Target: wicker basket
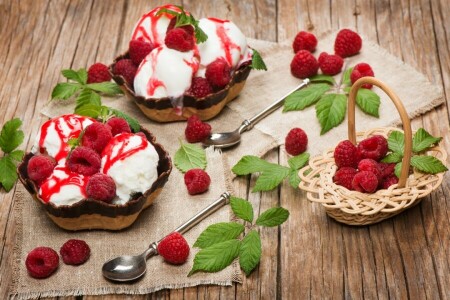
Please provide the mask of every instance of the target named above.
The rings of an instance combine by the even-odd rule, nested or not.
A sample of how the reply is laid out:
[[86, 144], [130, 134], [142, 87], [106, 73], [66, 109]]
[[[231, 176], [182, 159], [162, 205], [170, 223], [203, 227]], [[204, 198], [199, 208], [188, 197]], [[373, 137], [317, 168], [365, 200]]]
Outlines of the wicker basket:
[[[403, 125], [405, 137], [404, 158], [403, 156], [401, 173], [398, 184], [394, 184], [387, 189], [379, 190], [372, 194], [368, 194], [355, 191], [351, 191], [344, 187], [333, 183], [333, 177], [337, 169], [333, 156], [334, 148], [326, 151], [320, 156], [315, 157], [310, 160], [309, 164], [299, 171], [300, 183], [299, 188], [306, 191], [308, 200], [320, 203], [324, 206], [328, 215], [337, 221], [350, 225], [367, 225], [379, 222], [396, 215], [407, 209], [416, 205], [442, 183], [444, 173], [432, 174], [425, 174], [416, 172], [409, 174], [412, 151], [412, 132], [409, 118], [402, 103], [394, 92], [382, 82], [372, 77], [363, 77], [354, 84], [350, 92], [348, 103], [348, 138], [353, 144], [373, 135], [381, 135], [387, 138], [391, 131], [403, 131], [396, 128], [377, 128], [361, 133], [355, 133], [355, 100], [358, 89], [365, 83], [373, 84], [381, 88], [391, 99], [399, 112]], [[426, 154], [435, 156], [445, 163], [448, 155], [445, 150], [439, 147], [434, 147]]]

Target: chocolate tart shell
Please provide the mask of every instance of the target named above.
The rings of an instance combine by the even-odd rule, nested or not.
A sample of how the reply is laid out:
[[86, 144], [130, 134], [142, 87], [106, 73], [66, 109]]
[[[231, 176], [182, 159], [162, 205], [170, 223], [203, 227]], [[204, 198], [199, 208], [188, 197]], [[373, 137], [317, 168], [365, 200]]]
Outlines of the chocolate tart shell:
[[127, 97], [135, 102], [144, 114], [151, 120], [159, 122], [170, 122], [187, 120], [191, 115], [196, 115], [202, 120], [208, 120], [214, 117], [221, 112], [225, 105], [236, 98], [242, 90], [249, 75], [251, 68], [249, 64], [244, 64], [234, 72], [230, 82], [225, 88], [221, 90], [202, 98], [196, 98], [189, 95], [184, 95], [182, 101], [183, 102], [181, 111], [174, 109], [170, 97], [160, 98], [146, 98], [136, 95], [133, 88], [126, 81], [123, 76], [113, 74], [112, 70], [118, 60], [129, 58], [128, 52], [117, 57], [109, 67], [110, 74], [114, 80], [120, 87]]
[[35, 155], [32, 153], [27, 153], [18, 168], [18, 174], [20, 180], [28, 191], [44, 210], [53, 222], [60, 227], [64, 229], [73, 231], [93, 229], [118, 230], [128, 227], [134, 223], [141, 211], [150, 206], [161, 191], [167, 181], [172, 168], [172, 163], [168, 153], [162, 146], [155, 141], [155, 137], [148, 131], [141, 127], [141, 131], [145, 134], [148, 140], [155, 148], [159, 156], [159, 160], [157, 168], [158, 178], [144, 194], [139, 193], [126, 203], [121, 205], [110, 204], [88, 198], [71, 205], [65, 205], [57, 206], [50, 202], [46, 203], [39, 197], [38, 192], [39, 188], [36, 185], [29, 177], [27, 171], [27, 167], [29, 160]]

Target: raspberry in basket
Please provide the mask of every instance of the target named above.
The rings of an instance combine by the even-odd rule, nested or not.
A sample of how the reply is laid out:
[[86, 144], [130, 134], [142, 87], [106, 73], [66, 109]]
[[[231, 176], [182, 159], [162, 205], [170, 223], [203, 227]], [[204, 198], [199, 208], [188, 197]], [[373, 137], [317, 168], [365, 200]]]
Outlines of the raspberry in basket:
[[75, 239], [71, 239], [66, 242], [63, 245], [60, 249], [60, 254], [65, 264], [72, 265], [79, 265], [85, 263], [89, 259], [90, 255], [90, 248], [86, 242], [82, 240]]
[[381, 188], [384, 189], [388, 189], [391, 185], [396, 184], [397, 184], [399, 180], [396, 175], [391, 175], [387, 177], [381, 182]]
[[358, 145], [358, 151], [360, 155], [361, 159], [367, 158], [372, 159], [376, 161], [379, 161], [386, 156], [388, 149], [388, 144], [386, 138], [380, 135], [375, 135], [361, 141]]
[[372, 159], [363, 159], [359, 162], [358, 166], [358, 170], [361, 171], [368, 171], [374, 173], [377, 177], [379, 182], [383, 178], [381, 169], [380, 168], [379, 163]]
[[336, 171], [336, 172], [334, 176], [333, 177], [333, 182], [337, 184], [345, 187], [350, 190], [352, 190], [353, 189], [352, 184], [353, 179], [357, 172], [357, 170], [351, 167], [343, 167]]
[[181, 234], [177, 232], [173, 232], [167, 236], [158, 244], [157, 249], [159, 254], [163, 257], [166, 262], [177, 265], [182, 264], [186, 261], [189, 255], [190, 250], [189, 246], [187, 242]]
[[395, 167], [396, 164], [394, 163], [386, 163], [380, 162], [379, 165], [379, 167], [382, 173], [382, 178], [384, 178], [388, 177], [392, 175], [394, 175]]
[[37, 247], [30, 252], [27, 256], [25, 263], [28, 273], [31, 277], [36, 278], [44, 278], [48, 277], [55, 272], [59, 265], [59, 257], [56, 251], [48, 247]]
[[361, 171], [357, 172], [353, 179], [352, 184], [353, 189], [360, 192], [367, 193], [371, 193], [375, 192], [378, 186], [378, 180], [377, 176], [373, 173], [368, 171]]
[[339, 143], [336, 147], [334, 151], [334, 156], [335, 162], [338, 167], [339, 168], [344, 167], [348, 167], [357, 168], [359, 161], [360, 161], [359, 154], [357, 147], [352, 143], [348, 140], [344, 140]]

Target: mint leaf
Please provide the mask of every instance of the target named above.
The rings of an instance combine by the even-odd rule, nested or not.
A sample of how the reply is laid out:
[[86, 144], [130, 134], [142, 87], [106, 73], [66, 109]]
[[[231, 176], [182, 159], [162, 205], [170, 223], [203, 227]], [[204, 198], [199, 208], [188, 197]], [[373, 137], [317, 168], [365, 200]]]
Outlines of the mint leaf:
[[260, 215], [256, 221], [256, 225], [271, 227], [277, 226], [283, 223], [288, 219], [289, 215], [289, 211], [281, 207], [275, 207], [267, 210]]
[[118, 117], [125, 119], [134, 133], [139, 132], [141, 127], [140, 126], [139, 122], [135, 119], [127, 114], [124, 113], [118, 110], [111, 108], [108, 107], [109, 112], [115, 116]]
[[268, 191], [273, 189], [277, 187], [289, 173], [290, 169], [286, 167], [278, 165], [274, 165], [270, 171], [266, 171], [260, 174], [258, 178], [252, 191], [255, 192], [264, 191]]
[[353, 70], [353, 67], [346, 69], [343, 74], [342, 79], [342, 84], [345, 85], [351, 86], [352, 85], [351, 81], [350, 76]]
[[310, 154], [306, 152], [291, 158], [288, 161], [288, 163], [291, 169], [299, 170], [300, 168], [304, 167], [307, 162], [309, 161], [310, 155]]
[[19, 162], [23, 159], [24, 153], [24, 151], [20, 150], [15, 150], [11, 152], [10, 152], [8, 156], [12, 158], [14, 160], [18, 162]]
[[400, 178], [401, 170], [402, 166], [402, 162], [400, 162], [396, 164], [394, 171], [394, 174], [398, 177], [396, 178]]
[[314, 76], [313, 76], [309, 78], [310, 82], [325, 82], [330, 84], [333, 85], [335, 84], [335, 81], [333, 77], [329, 75], [319, 74]]
[[95, 83], [87, 84], [86, 87], [95, 91], [103, 93], [107, 95], [112, 96], [119, 94], [122, 94], [122, 91], [118, 85], [114, 82], [102, 82], [100, 83]]
[[209, 247], [215, 244], [230, 240], [235, 239], [244, 231], [244, 226], [238, 223], [232, 222], [227, 223], [223, 222], [224, 223], [219, 223], [213, 224], [207, 227], [200, 235], [197, 239], [193, 246], [194, 247], [202, 248], [201, 249]]
[[279, 166], [276, 164], [270, 163], [256, 156], [250, 155], [246, 155], [241, 158], [232, 169], [232, 172], [237, 175], [246, 175], [257, 172], [262, 172], [267, 170], [271, 170], [274, 166]]
[[101, 106], [93, 104], [86, 104], [82, 106], [75, 109], [74, 113], [79, 115], [84, 116], [95, 118], [98, 118], [100, 114], [101, 110]]
[[88, 75], [86, 69], [82, 68], [77, 71], [70, 69], [65, 69], [61, 71], [62, 75], [66, 78], [77, 82], [81, 84], [86, 84], [87, 82]]
[[379, 116], [380, 97], [375, 93], [368, 89], [362, 88], [358, 90], [356, 99], [356, 103], [361, 110], [366, 113], [370, 115], [378, 118]]
[[92, 90], [87, 88], [84, 88], [80, 93], [76, 99], [76, 105], [75, 110], [76, 110], [85, 105], [90, 104], [101, 106], [101, 99], [99, 95]]
[[54, 88], [51, 95], [52, 99], [59, 99], [66, 100], [73, 96], [82, 86], [78, 83], [72, 83], [68, 82], [66, 83], [58, 83]]
[[289, 174], [289, 183], [292, 187], [296, 189], [299, 185], [301, 181], [301, 180], [298, 174], [299, 171], [296, 169], [290, 169]]
[[414, 134], [413, 141], [413, 152], [418, 153], [428, 149], [429, 148], [433, 146], [438, 144], [442, 139], [442, 137], [435, 137], [428, 133], [425, 129], [421, 128], [417, 130], [418, 131]]
[[196, 272], [200, 271], [211, 272], [217, 272], [222, 270], [231, 264], [236, 257], [238, 257], [241, 243], [239, 240], [227, 240], [229, 241], [222, 242], [201, 250], [197, 253], [194, 259], [194, 264], [191, 270], [188, 275], [189, 277]]
[[207, 164], [205, 150], [199, 146], [193, 144], [181, 143], [181, 147], [180, 147], [175, 154], [174, 161], [175, 166], [183, 173], [187, 172], [188, 170], [196, 168], [205, 169]]
[[382, 162], [387, 163], [397, 163], [402, 161], [403, 156], [404, 155], [399, 153], [393, 152], [391, 153], [390, 153], [381, 160]]
[[230, 200], [230, 205], [232, 209], [234, 214], [239, 218], [246, 221], [251, 223], [253, 220], [254, 215], [253, 208], [250, 202], [246, 200], [232, 196]]
[[323, 94], [329, 90], [330, 86], [328, 84], [321, 83], [317, 84], [312, 84], [309, 86], [300, 90], [294, 92], [286, 97], [284, 104], [283, 112], [298, 110], [302, 110], [307, 107], [317, 102]]
[[16, 172], [16, 166], [13, 162], [10, 156], [5, 156], [0, 159], [0, 182], [1, 184], [4, 188], [6, 192], [9, 192], [13, 187], [18, 178], [18, 176]]
[[411, 165], [419, 170], [419, 171], [430, 174], [435, 174], [446, 171], [449, 169], [438, 159], [436, 157], [423, 155], [417, 155], [412, 157], [411, 158]]
[[403, 156], [404, 150], [404, 135], [402, 132], [393, 130], [389, 135], [388, 140], [388, 147], [392, 152], [400, 154]]
[[259, 70], [263, 70], [267, 71], [267, 67], [260, 54], [256, 49], [252, 49], [253, 53], [252, 55], [252, 59], [251, 68], [254, 69]]
[[24, 134], [22, 130], [18, 130], [22, 124], [22, 122], [19, 118], [15, 118], [8, 121], [4, 124], [2, 129], [0, 133], [0, 147], [5, 153], [9, 153], [18, 147], [22, 143], [24, 138]]
[[261, 247], [261, 241], [259, 233], [255, 230], [251, 230], [244, 238], [240, 247], [239, 260], [240, 265], [243, 271], [244, 271], [248, 277], [250, 274], [260, 262], [262, 250]]
[[318, 119], [321, 126], [321, 136], [327, 132], [341, 123], [342, 123], [345, 117], [347, 102], [346, 96], [341, 94], [328, 94], [323, 96], [316, 104], [316, 115]]

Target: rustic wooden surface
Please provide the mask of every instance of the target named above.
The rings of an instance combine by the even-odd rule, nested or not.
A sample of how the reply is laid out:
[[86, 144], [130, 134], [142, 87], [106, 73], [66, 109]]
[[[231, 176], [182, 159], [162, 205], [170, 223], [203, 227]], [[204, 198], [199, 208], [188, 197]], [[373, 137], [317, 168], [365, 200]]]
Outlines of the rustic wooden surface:
[[[450, 176], [446, 176], [442, 186], [418, 206], [392, 219], [370, 227], [355, 228], [341, 225], [327, 218], [322, 208], [304, 201], [299, 201], [295, 191], [286, 184], [277, 191], [260, 194], [250, 194], [248, 186], [254, 184], [254, 178], [237, 180], [234, 184], [239, 196], [246, 197], [261, 210], [279, 204], [289, 209], [292, 215], [281, 230], [262, 230], [263, 257], [257, 270], [242, 283], [232, 287], [202, 286], [177, 290], [165, 290], [146, 296], [83, 296], [76, 299], [202, 299], [258, 299], [350, 298], [355, 299], [393, 298], [450, 299]], [[0, 0], [0, 125], [15, 116], [23, 119], [27, 150], [41, 122], [39, 110], [49, 99], [52, 87], [60, 78], [60, 69], [85, 67], [97, 61], [108, 63], [126, 48], [131, 30], [136, 20], [145, 12], [163, 1], [119, 0], [73, 1], [65, 0]], [[445, 88], [446, 104], [413, 121], [413, 128], [424, 127], [436, 135], [443, 136], [445, 149], [450, 150], [449, 120], [450, 80], [450, 7], [447, 0], [384, 0], [380, 1], [276, 0], [231, 1], [185, 0], [180, 2], [196, 16], [214, 16], [232, 19], [248, 37], [277, 41], [291, 40], [298, 30], [308, 30], [318, 35], [341, 28], [354, 28], [425, 74], [433, 82]], [[12, 250], [15, 230], [12, 215], [13, 189], [10, 193], [0, 192], [0, 299], [6, 299], [11, 272]], [[286, 164], [287, 156], [277, 148], [267, 156], [271, 161]]]

